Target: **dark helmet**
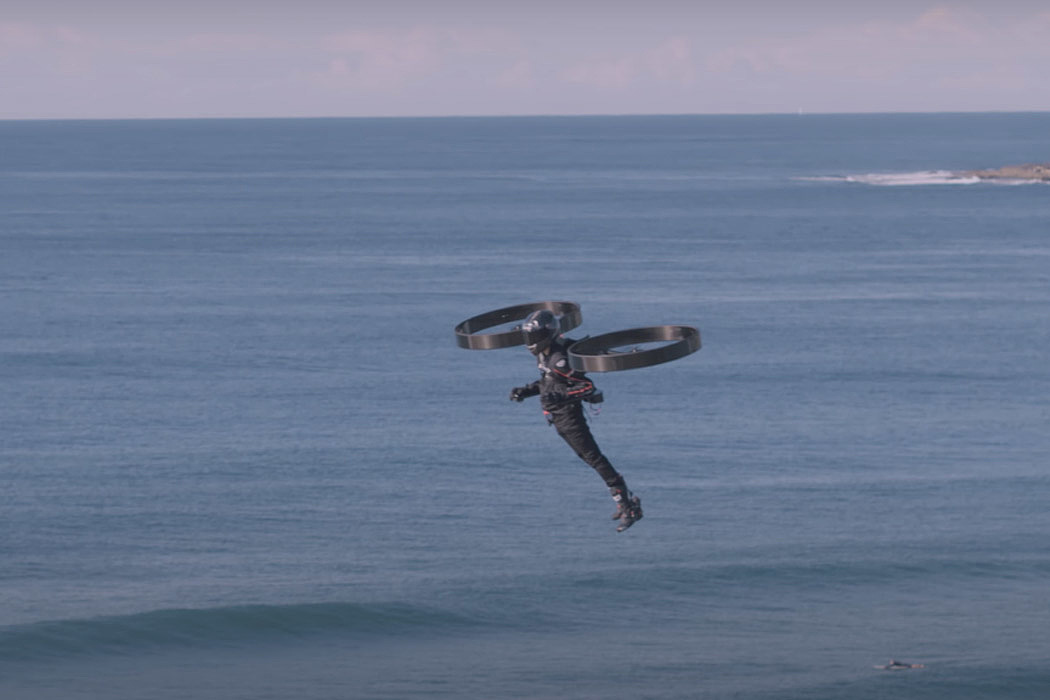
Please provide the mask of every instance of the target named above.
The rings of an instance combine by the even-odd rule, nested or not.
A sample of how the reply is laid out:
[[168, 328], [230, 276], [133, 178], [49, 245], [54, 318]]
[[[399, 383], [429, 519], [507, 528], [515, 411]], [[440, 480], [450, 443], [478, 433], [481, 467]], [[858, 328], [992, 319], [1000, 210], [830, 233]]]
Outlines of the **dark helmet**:
[[547, 349], [552, 339], [560, 333], [560, 327], [554, 314], [550, 310], [542, 309], [530, 314], [520, 328], [526, 345], [532, 354], [537, 354]]

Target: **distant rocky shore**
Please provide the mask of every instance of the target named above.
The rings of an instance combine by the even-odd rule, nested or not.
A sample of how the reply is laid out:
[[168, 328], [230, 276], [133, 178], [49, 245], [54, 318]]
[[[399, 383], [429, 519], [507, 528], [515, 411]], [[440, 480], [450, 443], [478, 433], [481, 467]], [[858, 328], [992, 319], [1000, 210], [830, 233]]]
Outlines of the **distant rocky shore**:
[[975, 177], [983, 179], [998, 179], [1029, 180], [1050, 181], [1050, 163], [1046, 164], [1030, 164], [1006, 166], [997, 169], [965, 171], [957, 174], [962, 177]]

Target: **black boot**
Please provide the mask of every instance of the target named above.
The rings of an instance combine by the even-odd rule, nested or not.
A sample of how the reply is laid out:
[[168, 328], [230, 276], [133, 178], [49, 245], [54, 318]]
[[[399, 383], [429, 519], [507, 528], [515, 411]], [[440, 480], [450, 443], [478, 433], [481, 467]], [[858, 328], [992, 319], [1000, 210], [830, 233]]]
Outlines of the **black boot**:
[[611, 487], [610, 491], [617, 507], [616, 511], [613, 515], [613, 520], [620, 520], [620, 524], [617, 528], [617, 532], [622, 532], [628, 528], [643, 517], [642, 510], [640, 504], [640, 499], [629, 491], [625, 484], [621, 486]]

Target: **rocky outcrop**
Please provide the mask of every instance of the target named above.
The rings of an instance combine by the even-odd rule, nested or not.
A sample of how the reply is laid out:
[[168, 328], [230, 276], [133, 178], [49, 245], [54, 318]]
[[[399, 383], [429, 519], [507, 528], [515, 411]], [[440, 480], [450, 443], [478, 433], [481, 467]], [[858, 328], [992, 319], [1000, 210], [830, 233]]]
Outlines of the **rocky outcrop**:
[[1050, 164], [1025, 164], [1008, 166], [995, 169], [966, 171], [960, 175], [967, 177], [977, 177], [983, 179], [998, 179], [1029, 180], [1050, 181]]

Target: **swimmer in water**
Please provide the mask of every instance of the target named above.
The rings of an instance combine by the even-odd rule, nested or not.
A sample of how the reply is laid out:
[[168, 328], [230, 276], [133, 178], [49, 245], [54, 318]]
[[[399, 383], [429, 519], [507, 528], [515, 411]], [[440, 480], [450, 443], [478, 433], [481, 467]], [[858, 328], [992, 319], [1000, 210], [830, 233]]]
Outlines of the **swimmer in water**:
[[894, 670], [917, 669], [925, 668], [924, 664], [910, 664], [891, 659], [887, 665], [881, 666], [877, 666], [874, 668], [885, 670]]

